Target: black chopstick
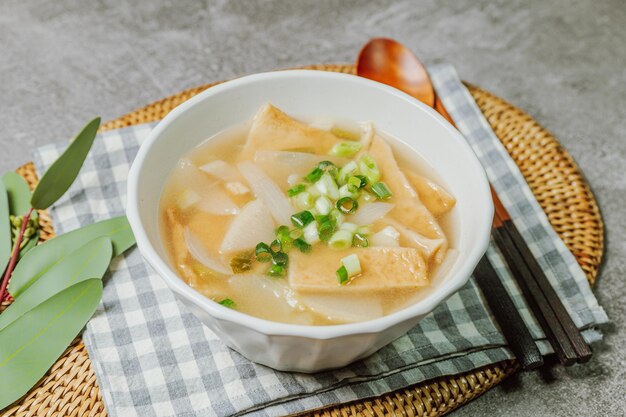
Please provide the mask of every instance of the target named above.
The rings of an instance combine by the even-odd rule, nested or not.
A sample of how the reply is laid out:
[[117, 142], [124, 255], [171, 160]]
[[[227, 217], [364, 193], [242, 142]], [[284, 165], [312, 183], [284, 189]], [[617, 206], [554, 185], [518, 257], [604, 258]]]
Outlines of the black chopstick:
[[493, 237], [504, 256], [529, 305], [562, 364], [568, 366], [576, 362], [582, 363], [588, 361], [591, 356], [591, 351], [560, 300], [523, 238], [515, 226], [508, 212], [492, 187], [491, 188], [495, 211]]
[[583, 363], [588, 361], [592, 357], [592, 352], [589, 346], [585, 341], [577, 327], [554, 289], [523, 238], [511, 219], [503, 221], [504, 229], [510, 237], [522, 258], [525, 262], [533, 277], [563, 328], [576, 353], [578, 363]]
[[559, 360], [563, 365], [568, 366], [577, 362], [577, 354], [558, 319], [533, 277], [524, 260], [521, 256], [510, 237], [502, 227], [498, 227], [491, 232], [498, 247], [501, 251], [513, 275], [522, 291], [527, 302], [535, 317], [544, 331], [546, 337], [552, 346]]
[[474, 271], [475, 280], [482, 292], [511, 350], [524, 369], [531, 370], [543, 365], [543, 358], [522, 318], [496, 272], [485, 254]]

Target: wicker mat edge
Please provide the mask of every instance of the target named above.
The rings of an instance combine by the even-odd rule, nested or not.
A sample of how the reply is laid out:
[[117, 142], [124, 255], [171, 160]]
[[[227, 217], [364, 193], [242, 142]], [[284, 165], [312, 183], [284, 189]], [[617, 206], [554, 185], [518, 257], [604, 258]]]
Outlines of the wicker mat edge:
[[[603, 224], [597, 204], [589, 187], [574, 161], [553, 136], [523, 111], [496, 96], [477, 87], [468, 85], [469, 90], [497, 135], [520, 168], [552, 225], [574, 255], [586, 274], [590, 283], [594, 283], [602, 259], [604, 244]], [[506, 361], [462, 374], [434, 379], [380, 397], [331, 406], [307, 414], [326, 417], [370, 416], [383, 417], [400, 415], [432, 417], [444, 415], [482, 394], [519, 370], [519, 365], [514, 361]], [[3, 412], [2, 417], [51, 416], [107, 416], [91, 363], [82, 340], [78, 337], [49, 371], [27, 395]], [[190, 89], [153, 103], [102, 125], [102, 131], [160, 120], [171, 110], [184, 101], [216, 83]], [[320, 70], [353, 73], [355, 68], [350, 65], [314, 65], [305, 68]], [[33, 186], [38, 182], [32, 162], [16, 170]], [[54, 235], [52, 224], [47, 213], [42, 212], [42, 241]]]

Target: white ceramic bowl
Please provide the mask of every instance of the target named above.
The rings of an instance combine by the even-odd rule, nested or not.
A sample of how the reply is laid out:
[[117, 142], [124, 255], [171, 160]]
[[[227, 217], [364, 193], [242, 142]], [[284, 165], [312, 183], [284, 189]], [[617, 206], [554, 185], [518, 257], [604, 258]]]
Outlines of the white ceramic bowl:
[[[251, 360], [280, 370], [310, 372], [343, 366], [371, 354], [405, 333], [434, 308], [466, 283], [488, 245], [493, 214], [493, 206], [485, 173], [473, 152], [459, 133], [432, 109], [396, 89], [356, 76], [318, 71], [296, 70], [256, 74], [230, 81], [204, 91], [173, 110], [154, 129], [142, 145], [129, 173], [127, 214], [142, 255], [184, 304], [228, 345]], [[294, 115], [324, 116], [373, 121], [376, 126], [415, 150], [434, 167], [457, 200], [456, 212], [457, 232], [453, 241], [460, 254], [449, 273], [432, 287], [421, 300], [407, 308], [382, 318], [358, 323], [328, 326], [291, 325], [263, 320], [224, 307], [210, 300], [183, 282], [169, 263], [160, 236], [158, 224], [158, 209], [162, 188], [171, 170], [181, 156], [213, 134], [250, 118], [267, 101]]]

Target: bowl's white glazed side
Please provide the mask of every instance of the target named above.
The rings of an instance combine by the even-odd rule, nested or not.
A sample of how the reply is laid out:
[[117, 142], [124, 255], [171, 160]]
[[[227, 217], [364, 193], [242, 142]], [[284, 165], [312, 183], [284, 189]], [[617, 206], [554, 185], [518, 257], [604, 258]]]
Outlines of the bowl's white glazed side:
[[[433, 111], [400, 92], [380, 84], [352, 76], [311, 71], [286, 71], [244, 77], [207, 90], [175, 109], [154, 129], [140, 150], [129, 177], [128, 215], [142, 254], [171, 288], [192, 310], [197, 316], [231, 346], [253, 360], [277, 368], [310, 371], [343, 365], [395, 339], [459, 287], [464, 284], [487, 247], [493, 209], [484, 172], [475, 157], [458, 132]], [[404, 310], [373, 321], [337, 326], [299, 326], [270, 322], [227, 309], [207, 299], [180, 280], [169, 264], [159, 235], [158, 208], [162, 188], [171, 170], [182, 155], [215, 133], [250, 118], [263, 103], [271, 102], [289, 113], [300, 115], [329, 116], [357, 120], [372, 120], [377, 127], [414, 149], [437, 170], [457, 200], [459, 226], [458, 247], [462, 255], [446, 278], [429, 296]], [[358, 338], [345, 344], [352, 337]]]

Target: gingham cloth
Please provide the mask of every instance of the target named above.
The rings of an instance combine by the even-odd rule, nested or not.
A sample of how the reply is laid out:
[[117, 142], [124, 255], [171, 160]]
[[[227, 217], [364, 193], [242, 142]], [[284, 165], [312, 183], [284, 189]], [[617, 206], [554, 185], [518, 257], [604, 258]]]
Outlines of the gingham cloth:
[[[279, 372], [251, 362], [228, 348], [178, 301], [157, 275], [144, 262], [137, 250], [133, 249], [114, 261], [106, 278], [102, 305], [88, 324], [83, 335], [109, 415], [113, 417], [187, 416], [284, 415], [379, 395], [436, 377], [464, 372], [512, 357], [473, 280], [436, 309], [405, 335], [366, 359], [339, 370], [311, 375]], [[451, 66], [439, 66], [430, 69], [438, 93], [460, 129], [480, 159], [503, 202], [579, 328], [588, 342], [598, 341], [602, 336], [595, 326], [607, 322], [607, 317], [591, 292], [582, 270], [553, 230], [518, 169], [496, 137]], [[153, 125], [147, 124], [104, 133], [96, 141], [77, 180], [68, 193], [50, 209], [57, 232], [62, 233], [93, 222], [124, 214], [127, 173], [139, 146]], [[529, 312], [514, 281], [509, 275], [496, 248], [492, 246], [487, 253], [509, 290], [543, 353], [551, 352], [541, 330]], [[35, 163], [40, 174], [58, 157], [68, 143], [44, 146], [35, 152]]]

